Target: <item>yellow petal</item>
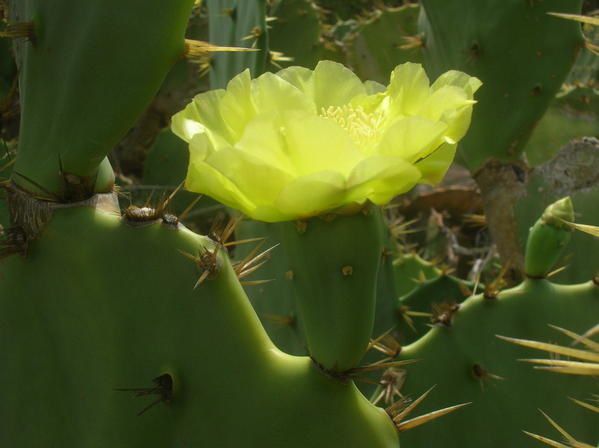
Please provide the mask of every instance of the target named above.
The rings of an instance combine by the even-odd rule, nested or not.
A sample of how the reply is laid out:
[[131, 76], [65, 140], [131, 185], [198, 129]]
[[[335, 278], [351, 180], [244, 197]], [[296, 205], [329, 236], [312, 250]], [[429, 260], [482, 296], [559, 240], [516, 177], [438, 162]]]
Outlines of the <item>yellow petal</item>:
[[429, 95], [429, 79], [421, 65], [413, 63], [406, 63], [395, 68], [391, 75], [389, 86], [387, 90], [390, 100], [390, 112], [394, 114], [407, 115], [415, 115], [420, 109], [422, 104]]
[[364, 84], [365, 89], [367, 95], [372, 95], [384, 92], [387, 90], [386, 86], [375, 81], [367, 80]]
[[422, 175], [420, 182], [425, 183], [436, 184], [442, 180], [454, 159], [457, 145], [454, 144], [444, 143], [431, 154], [416, 164]]
[[348, 194], [346, 200], [354, 202], [363, 203], [367, 199], [376, 204], [382, 205], [388, 202], [395, 196], [405, 192], [412, 188], [418, 181], [421, 175], [420, 171], [411, 164], [399, 157], [387, 156], [373, 156], [364, 160], [355, 167], [350, 176], [348, 182]]
[[464, 90], [454, 86], [443, 86], [431, 94], [423, 103], [419, 115], [434, 121], [441, 121], [448, 124], [448, 129], [446, 135], [456, 142], [462, 138], [470, 124], [472, 106], [475, 102], [468, 96]]
[[[219, 149], [206, 158], [204, 161], [229, 180], [250, 199], [253, 205], [257, 206], [274, 203], [285, 186], [293, 180], [292, 176], [267, 161], [260, 158], [250, 152], [231, 147]], [[255, 217], [253, 212], [248, 212], [249, 217]]]
[[225, 95], [225, 91], [220, 89], [199, 94], [195, 97], [190, 105], [191, 109], [187, 111], [196, 120], [204, 127], [205, 131], [216, 146], [226, 145], [234, 143], [235, 139], [227, 122], [221, 111], [221, 102]]
[[212, 153], [210, 141], [205, 134], [199, 134], [193, 138], [190, 147], [190, 160], [186, 179], [185, 186], [189, 191], [196, 192], [208, 195], [220, 202], [240, 210], [246, 213], [252, 211], [255, 207], [251, 200], [232, 182], [216, 169], [206, 163], [205, 159]]
[[296, 87], [275, 74], [270, 73], [266, 73], [252, 82], [252, 96], [257, 112], [261, 114], [280, 113], [286, 110], [295, 110], [315, 114], [316, 110], [313, 102]]
[[226, 119], [235, 140], [239, 139], [243, 133], [245, 127], [256, 114], [256, 108], [253, 102], [251, 91], [251, 78], [249, 69], [247, 69], [233, 78], [227, 85], [226, 93], [221, 100], [220, 107], [222, 115]]
[[453, 86], [464, 90], [469, 98], [472, 98], [475, 92], [482, 86], [482, 82], [478, 78], [470, 76], [462, 72], [454, 70], [451, 70], [441, 75], [440, 75], [430, 88], [433, 92], [445, 86]]
[[313, 71], [301, 66], [292, 66], [283, 69], [276, 73], [277, 75], [294, 86], [309, 97], [314, 99], [314, 94]]
[[344, 205], [345, 187], [345, 180], [343, 176], [337, 172], [333, 171], [326, 171], [312, 174], [298, 178], [286, 186], [280, 195], [276, 203], [276, 207], [283, 213], [289, 216], [289, 219], [306, 218], [338, 207]]
[[346, 131], [331, 119], [315, 116], [300, 116], [293, 114], [289, 114], [284, 117], [284, 123], [282, 131], [286, 141], [289, 156], [299, 175], [304, 175], [322, 171], [334, 170], [344, 175], [348, 175], [352, 168], [364, 157]]
[[[225, 94], [225, 90], [219, 89], [197, 95], [191, 103], [186, 106], [184, 110], [179, 112], [173, 116], [171, 126], [173, 133], [189, 143], [194, 135], [203, 131], [207, 127], [211, 129], [223, 129], [227, 134], [228, 132], [221, 116], [219, 106], [221, 100]], [[203, 105], [209, 104], [208, 109]]]
[[314, 101], [319, 112], [323, 108], [327, 108], [331, 106], [341, 106], [350, 103], [353, 97], [365, 94], [366, 90], [363, 84], [355, 74], [341, 64], [330, 61], [320, 61], [314, 69], [313, 77]]
[[416, 117], [408, 117], [396, 122], [387, 130], [382, 139], [377, 150], [378, 154], [400, 157], [409, 162], [415, 162], [421, 158], [425, 157], [444, 142], [443, 138], [444, 134], [447, 130], [447, 126], [444, 122], [430, 120], [425, 118]]
[[272, 113], [262, 115], [252, 120], [246, 127], [239, 141], [235, 146], [238, 149], [250, 153], [274, 166], [290, 174], [295, 174], [297, 170], [290, 158], [288, 152], [287, 143], [281, 131], [283, 124], [282, 116]]

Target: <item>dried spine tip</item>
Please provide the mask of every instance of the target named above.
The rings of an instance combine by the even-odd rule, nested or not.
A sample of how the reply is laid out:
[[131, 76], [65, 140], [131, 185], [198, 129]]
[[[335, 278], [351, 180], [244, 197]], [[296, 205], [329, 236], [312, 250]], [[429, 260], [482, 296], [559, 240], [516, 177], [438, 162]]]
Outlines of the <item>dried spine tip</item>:
[[439, 325], [447, 327], [451, 327], [453, 323], [454, 316], [459, 311], [460, 305], [456, 303], [444, 303], [438, 304], [434, 303], [433, 306], [433, 315], [431, 318], [431, 323], [434, 325]]
[[33, 22], [19, 22], [17, 23], [7, 24], [4, 30], [0, 32], [0, 38], [14, 38], [12, 39], [24, 38], [33, 41], [34, 39], [34, 26]]
[[287, 56], [282, 52], [276, 51], [269, 51], [268, 55], [269, 61], [272, 64], [281, 70], [282, 66], [278, 63], [283, 62], [291, 62], [295, 59], [293, 57]]
[[345, 265], [347, 266], [343, 266], [341, 270], [343, 276], [347, 277], [353, 275], [353, 267], [350, 265]]
[[179, 251], [183, 256], [194, 262], [201, 271], [200, 276], [194, 285], [194, 289], [201, 285], [206, 279], [215, 274], [218, 270], [218, 251], [221, 245], [216, 245], [212, 250], [204, 248], [200, 249], [198, 256], [193, 255], [183, 251]]
[[414, 428], [457, 410], [471, 403], [464, 403], [437, 410], [408, 420], [404, 420], [428, 395], [433, 390], [435, 386], [433, 386], [419, 397], [407, 406], [398, 409], [399, 402], [387, 408], [386, 411], [393, 421], [398, 431], [401, 432]]
[[401, 38], [404, 43], [398, 46], [399, 49], [404, 50], [409, 50], [423, 48], [425, 47], [424, 38], [425, 37], [421, 34], [417, 35], [411, 36], [404, 36]]
[[257, 39], [262, 36], [263, 32], [262, 28], [258, 26], [254, 26], [248, 35], [242, 38], [242, 40], [248, 40]]
[[258, 51], [257, 49], [240, 47], [217, 46], [207, 42], [189, 39], [185, 39], [184, 56], [187, 59], [192, 62], [205, 63], [210, 57], [211, 53], [220, 52], [245, 52]]

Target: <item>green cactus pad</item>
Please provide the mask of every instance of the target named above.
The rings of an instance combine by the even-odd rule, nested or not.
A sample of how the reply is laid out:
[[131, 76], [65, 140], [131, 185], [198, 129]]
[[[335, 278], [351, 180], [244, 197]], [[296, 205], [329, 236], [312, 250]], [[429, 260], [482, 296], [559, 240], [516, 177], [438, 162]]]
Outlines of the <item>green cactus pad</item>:
[[345, 44], [348, 55], [348, 62], [363, 80], [373, 80], [385, 84], [389, 81], [389, 75], [397, 65], [406, 62], [421, 62], [422, 58], [420, 42], [425, 43], [418, 35], [418, 24], [419, 6], [412, 4], [397, 8], [386, 8], [376, 11], [365, 21], [359, 24], [355, 30], [346, 38]]
[[[53, 200], [68, 200], [65, 182], [65, 175], [76, 176], [80, 182], [93, 187], [100, 165], [105, 156], [131, 126], [153, 97], [170, 68], [184, 53], [184, 33], [193, 0], [177, 0], [165, 8], [162, 2], [132, 1], [125, 3], [115, 0], [91, 0], [83, 2], [60, 0], [52, 2], [34, 0], [27, 2], [10, 2], [10, 19], [15, 22], [32, 22], [32, 37], [17, 41], [17, 59], [19, 63], [20, 95], [22, 110], [18, 157], [12, 177], [19, 185], [41, 197]], [[109, 191], [112, 185], [104, 185], [104, 191]]]
[[[236, 227], [235, 236], [237, 240], [244, 240], [264, 237], [264, 241], [259, 250], [265, 250], [273, 246], [275, 248], [270, 252], [268, 261], [258, 270], [243, 280], [260, 283], [246, 287], [247, 293], [251, 300], [253, 306], [269, 336], [279, 349], [287, 353], [297, 355], [303, 355], [307, 353], [305, 340], [303, 334], [291, 285], [292, 278], [290, 265], [285, 253], [284, 247], [280, 246], [280, 230], [278, 225], [249, 220], [244, 220]], [[239, 246], [235, 248], [235, 260], [240, 261], [249, 256], [258, 242]], [[268, 282], [262, 284], [263, 279]]]
[[[275, 19], [271, 24], [271, 29], [269, 33], [270, 46], [273, 51], [283, 53], [284, 57], [292, 58], [292, 61], [285, 61], [277, 63], [284, 66], [297, 65], [313, 69], [319, 60], [323, 58], [324, 47], [321, 41], [321, 31], [322, 25], [319, 12], [311, 0], [282, 0], [273, 3], [269, 14]], [[273, 65], [270, 69], [277, 69]]]
[[224, 88], [230, 79], [248, 67], [253, 76], [257, 76], [265, 71], [268, 57], [268, 36], [266, 20], [266, 0], [206, 0], [210, 22], [209, 33], [209, 40], [214, 45], [255, 48], [260, 51], [250, 52], [236, 52], [225, 54], [216, 54], [211, 61], [210, 82], [212, 88]]
[[[57, 211], [39, 239], [31, 243], [26, 258], [15, 255], [0, 261], [0, 351], [3, 355], [0, 382], [8, 385], [0, 402], [0, 445], [15, 447], [51, 446], [91, 448], [110, 447], [216, 446], [221, 447], [308, 446], [397, 447], [396, 429], [384, 411], [371, 405], [352, 384], [328, 378], [307, 358], [292, 357], [277, 350], [267, 336], [221, 250], [211, 276], [194, 290], [193, 286], [202, 270], [180, 252], [198, 255], [214, 248], [214, 243], [179, 226], [157, 222], [133, 225], [114, 214], [83, 207]], [[120, 389], [141, 388], [138, 394]], [[156, 404], [137, 416], [156, 399]]]
[[[441, 274], [440, 276], [422, 282], [406, 295], [400, 297], [396, 305], [395, 313], [398, 319], [398, 330], [402, 344], [412, 343], [424, 335], [436, 323], [441, 324], [445, 316], [443, 315], [450, 307], [458, 305], [471, 295], [474, 285], [451, 275]], [[431, 317], [410, 317], [410, 312], [429, 313]]]
[[522, 429], [538, 434], [546, 434], [547, 422], [537, 410], [542, 409], [580, 440], [594, 440], [597, 436], [596, 416], [568, 400], [568, 396], [584, 398], [597, 384], [592, 378], [579, 378], [537, 370], [519, 359], [540, 357], [537, 350], [526, 350], [499, 339], [497, 335], [533, 340], [560, 342], [550, 324], [582, 333], [595, 325], [599, 314], [599, 287], [592, 282], [568, 286], [556, 285], [544, 280], [528, 280], [519, 287], [501, 292], [496, 299], [486, 299], [481, 295], [467, 299], [456, 313], [451, 326], [435, 328], [413, 344], [404, 348], [403, 357], [421, 360], [409, 368], [403, 393], [415, 396], [433, 384], [437, 385], [434, 396], [424, 402], [422, 411], [431, 411], [449, 403], [473, 402], [470, 406], [457, 413], [427, 425], [402, 434], [402, 446], [424, 446], [504, 448], [510, 446], [535, 447], [539, 444], [523, 434]]
[[383, 239], [377, 216], [379, 211], [374, 208], [365, 213], [360, 212], [350, 216], [337, 216], [327, 222], [326, 218], [318, 217], [300, 223], [290, 222], [281, 224], [281, 240], [289, 261], [292, 279], [291, 283], [310, 355], [327, 370], [341, 372], [357, 367], [365, 352], [372, 334], [376, 301], [376, 286], [383, 245]]
[[525, 266], [525, 272], [527, 276], [535, 278], [544, 278], [551, 270], [562, 254], [565, 247], [569, 242], [572, 231], [565, 223], [574, 221], [574, 211], [570, 197], [565, 197], [547, 207], [540, 218], [530, 229], [526, 247]]
[[478, 77], [483, 82], [469, 132], [460, 144], [462, 159], [471, 170], [479, 168], [489, 159], [513, 160], [518, 158], [535, 124], [541, 117], [566, 77], [583, 43], [583, 37], [578, 23], [551, 16], [547, 12], [579, 13], [582, 1], [546, 0], [465, 0], [461, 1], [423, 0], [420, 30], [425, 35], [424, 62], [430, 76], [434, 77], [449, 69], [458, 69]]

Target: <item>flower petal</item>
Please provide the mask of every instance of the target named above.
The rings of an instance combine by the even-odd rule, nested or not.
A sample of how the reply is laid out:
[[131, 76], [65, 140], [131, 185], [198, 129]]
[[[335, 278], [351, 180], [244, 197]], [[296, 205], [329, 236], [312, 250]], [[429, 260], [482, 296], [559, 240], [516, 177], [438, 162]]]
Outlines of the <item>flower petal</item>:
[[252, 86], [252, 97], [258, 114], [280, 113], [286, 110], [296, 110], [314, 114], [316, 113], [315, 105], [308, 96], [304, 94], [296, 87], [282, 78], [272, 73], [265, 73], [253, 81]]
[[235, 140], [239, 139], [243, 133], [244, 129], [247, 124], [256, 114], [256, 108], [253, 102], [251, 92], [251, 78], [249, 69], [246, 70], [231, 79], [227, 85], [226, 93], [223, 97], [221, 101], [220, 107], [222, 115], [226, 120]]
[[366, 89], [358, 77], [351, 71], [341, 64], [330, 61], [320, 61], [314, 69], [313, 78], [313, 98], [319, 112], [323, 108], [327, 108], [331, 106], [342, 106], [351, 102], [352, 98], [357, 96], [366, 94]]
[[413, 115], [417, 114], [421, 107], [422, 102], [429, 96], [430, 89], [429, 88], [430, 81], [424, 70], [420, 64], [410, 63], [405, 63], [395, 68], [390, 77], [390, 83], [387, 91], [390, 98], [390, 102], [389, 106], [391, 114], [408, 115]]
[[[293, 180], [292, 176], [273, 165], [249, 152], [230, 147], [213, 152], [205, 161], [230, 181], [251, 200], [254, 206], [273, 204], [277, 199], [281, 190]], [[246, 213], [253, 218], [253, 212]]]
[[470, 124], [472, 107], [475, 102], [473, 99], [473, 95], [482, 84], [478, 79], [457, 71], [449, 71], [439, 77], [431, 87], [432, 94], [423, 102], [420, 114], [430, 119], [443, 121], [448, 124], [447, 137], [456, 142], [464, 136]]
[[282, 116], [272, 113], [258, 116], [248, 123], [241, 138], [235, 147], [240, 150], [251, 154], [274, 166], [289, 174], [296, 175], [297, 171], [290, 158], [286, 140], [281, 130], [283, 126]]
[[282, 131], [285, 137], [289, 153], [289, 157], [296, 168], [298, 174], [303, 175], [334, 169], [341, 174], [348, 175], [352, 168], [364, 157], [346, 131], [331, 119], [315, 116], [306, 116], [300, 117], [295, 114], [288, 114], [283, 118], [284, 123]]
[[470, 98], [471, 98], [478, 89], [482, 86], [482, 82], [478, 78], [470, 76], [462, 72], [454, 70], [451, 70], [440, 75], [430, 88], [433, 92], [447, 85], [457, 87], [464, 90]]
[[369, 80], [368, 80], [364, 82], [365, 91], [366, 89], [366, 95], [372, 95], [385, 92], [387, 88], [387, 87], [382, 84], [375, 81]]
[[346, 200], [362, 203], [367, 199], [376, 204], [382, 205], [390, 201], [393, 197], [410, 189], [418, 182], [421, 176], [420, 172], [415, 166], [399, 157], [387, 156], [374, 156], [364, 160], [354, 168], [348, 181], [348, 192]]
[[314, 94], [313, 71], [304, 67], [298, 66], [293, 66], [282, 69], [275, 74], [294, 86], [302, 92], [311, 98], [314, 98]]
[[444, 143], [430, 155], [416, 164], [416, 168], [420, 170], [422, 177], [420, 182], [425, 183], [435, 184], [441, 181], [450, 167], [456, 152], [457, 145], [455, 144]]
[[211, 143], [206, 134], [197, 134], [190, 143], [190, 160], [186, 179], [185, 186], [189, 191], [206, 194], [224, 204], [246, 212], [253, 210], [255, 206], [252, 202], [234, 183], [212, 166], [206, 163], [206, 159], [213, 151], [211, 147]]
[[220, 112], [220, 103], [225, 94], [225, 90], [219, 89], [200, 94], [195, 97], [191, 103], [186, 106], [184, 110], [179, 112], [172, 117], [172, 122], [171, 126], [173, 133], [189, 143], [194, 135], [199, 132], [203, 132], [207, 127], [211, 132], [217, 132], [222, 131], [224, 135], [229, 136], [229, 130]]
[[284, 188], [275, 204], [277, 209], [289, 216], [289, 219], [305, 218], [316, 215], [328, 210], [336, 208], [345, 204], [344, 198], [345, 194], [345, 178], [340, 173], [332, 171], [324, 171], [297, 178]]
[[425, 157], [443, 143], [443, 136], [447, 129], [447, 125], [442, 122], [430, 120], [415, 116], [405, 118], [395, 123], [387, 130], [378, 146], [377, 153], [384, 155], [400, 157], [409, 162], [415, 162], [420, 158]]

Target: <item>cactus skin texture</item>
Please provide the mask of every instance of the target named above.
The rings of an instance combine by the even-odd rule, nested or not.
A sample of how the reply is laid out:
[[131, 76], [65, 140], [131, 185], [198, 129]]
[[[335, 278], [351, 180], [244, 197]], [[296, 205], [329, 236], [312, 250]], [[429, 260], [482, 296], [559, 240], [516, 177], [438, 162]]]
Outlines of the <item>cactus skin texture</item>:
[[[1, 382], [10, 385], [0, 402], [0, 446], [94, 447], [237, 446], [310, 446], [397, 447], [397, 433], [386, 412], [371, 405], [350, 382], [335, 381], [320, 373], [308, 358], [293, 357], [278, 351], [265, 334], [226, 257], [220, 251], [215, 272], [194, 290], [193, 285], [200, 273], [196, 265], [178, 251], [195, 254], [214, 245], [209, 239], [158, 221], [135, 227], [114, 214], [83, 207], [57, 211], [41, 237], [30, 245], [27, 257], [11, 256], [0, 263], [0, 306]], [[135, 397], [133, 393], [114, 389], [153, 387], [152, 379], [166, 373], [173, 375], [173, 391], [169, 403], [158, 403], [140, 416], [135, 415], [160, 396]], [[35, 282], [22, 280], [35, 277]]]
[[[280, 230], [278, 225], [249, 220], [244, 220], [236, 227], [235, 236], [237, 240], [242, 240], [256, 238], [264, 238], [266, 242], [262, 245], [264, 249], [275, 246], [271, 252], [268, 261], [258, 271], [244, 279], [250, 281], [268, 280], [268, 282], [246, 287], [247, 293], [264, 327], [277, 347], [286, 353], [297, 355], [307, 355], [305, 340], [290, 282], [292, 281], [289, 262], [284, 250], [280, 245]], [[243, 245], [235, 248], [235, 260], [243, 260], [252, 250], [251, 245]]]
[[526, 247], [525, 272], [528, 277], [537, 278], [545, 278], [562, 254], [563, 250], [570, 240], [572, 229], [567, 226], [563, 221], [574, 222], [574, 213], [572, 203], [570, 197], [566, 197], [548, 206], [541, 217], [530, 229]]
[[268, 37], [266, 21], [266, 0], [206, 0], [208, 9], [210, 25], [209, 30], [209, 39], [211, 43], [216, 45], [254, 48], [259, 51], [251, 52], [242, 52], [230, 54], [219, 54], [214, 56], [211, 63], [210, 80], [212, 88], [224, 88], [231, 78], [248, 67], [254, 77], [266, 71], [268, 55]]
[[[291, 65], [298, 65], [313, 69], [319, 60], [323, 58], [324, 47], [321, 41], [321, 27], [320, 14], [313, 3], [309, 0], [279, 0], [271, 5], [270, 15], [276, 19], [270, 24], [269, 39], [272, 50], [283, 53], [284, 57], [292, 58]], [[284, 65], [290, 65], [289, 61]]]
[[315, 218], [299, 223], [282, 223], [281, 228], [281, 240], [289, 260], [292, 273], [291, 287], [297, 304], [300, 321], [303, 326], [310, 356], [327, 370], [337, 372], [344, 372], [357, 366], [365, 353], [373, 330], [376, 301], [376, 286], [383, 245], [383, 238], [377, 217], [379, 210], [374, 208], [351, 216], [336, 217], [328, 221], [322, 218]]
[[[433, 322], [443, 319], [443, 314], [449, 307], [458, 305], [472, 294], [473, 284], [443, 273], [437, 277], [422, 282], [406, 295], [399, 297], [395, 311], [398, 327], [399, 339], [402, 344], [409, 344], [420, 338], [429, 330]], [[431, 317], [421, 316], [410, 317], [410, 313], [429, 313]]]
[[362, 79], [374, 80], [386, 84], [388, 80], [388, 75], [396, 65], [406, 62], [422, 62], [421, 46], [417, 28], [418, 24], [419, 6], [414, 3], [397, 8], [384, 8], [376, 11], [367, 19], [356, 27], [345, 40], [345, 45], [348, 56], [348, 62]]
[[[561, 149], [553, 159], [534, 168], [529, 175], [525, 193], [514, 205], [519, 241], [524, 249], [526, 234], [546, 206], [557, 199], [566, 195], [570, 196], [575, 210], [577, 221], [588, 224], [597, 224], [599, 220], [599, 211], [597, 207], [599, 200], [599, 189], [597, 183], [599, 168], [599, 141], [591, 137], [572, 141]], [[574, 232], [571, 237], [571, 242], [565, 249], [556, 267], [566, 267], [552, 278], [553, 281], [563, 284], [569, 284], [582, 282], [597, 274], [599, 267], [599, 240], [579, 232]]]
[[[535, 124], [541, 117], [566, 77], [583, 43], [580, 25], [550, 16], [546, 12], [579, 13], [583, 1], [555, 0], [467, 0], [461, 1], [423, 0], [419, 30], [426, 36], [422, 59], [431, 78], [448, 69], [462, 70], [481, 79], [483, 86], [477, 99], [479, 103], [474, 111], [470, 130], [460, 145], [462, 159], [471, 170], [476, 170], [491, 158], [507, 161], [518, 159]], [[514, 70], [514, 67], [526, 67], [521, 70]]]
[[[20, 253], [0, 254], [0, 382], [11, 385], [0, 401], [0, 446], [7, 447], [155, 448], [193, 446], [227, 447], [306, 446], [397, 447], [397, 430], [388, 415], [361, 395], [353, 383], [325, 376], [308, 357], [293, 357], [277, 350], [262, 328], [224, 251], [214, 241], [190, 232], [171, 217], [149, 215], [145, 220], [129, 213], [121, 217], [113, 193], [91, 197], [100, 200], [96, 206], [67, 197], [66, 174], [103, 186], [96, 191], [111, 190], [109, 167], [99, 168], [112, 145], [151, 99], [169, 68], [184, 54], [183, 35], [192, 0], [157, 5], [138, 2], [74, 1], [45, 2], [32, 0], [12, 3], [13, 19], [34, 20], [34, 38], [19, 43], [24, 118], [16, 168], [26, 168], [18, 177], [20, 186], [33, 186], [38, 196], [52, 195], [64, 203], [52, 205], [30, 196], [10, 184], [13, 245], [25, 245]], [[31, 142], [40, 142], [46, 145], [35, 149]], [[67, 122], [73, 128], [58, 132]], [[238, 19], [250, 1], [238, 10]], [[26, 225], [25, 236], [16, 231]], [[33, 163], [34, 148], [40, 158]]]
[[[592, 378], [573, 378], [546, 372], [540, 372], [518, 359], [538, 357], [538, 352], [513, 346], [500, 339], [496, 335], [506, 335], [524, 339], [555, 341], [555, 332], [548, 324], [584, 331], [594, 325], [599, 314], [599, 286], [591, 281], [575, 285], [556, 285], [545, 279], [529, 278], [517, 287], [500, 292], [496, 297], [490, 299], [480, 295], [468, 298], [454, 314], [450, 324], [436, 327], [416, 342], [404, 348], [401, 356], [422, 360], [409, 368], [403, 393], [418, 394], [432, 384], [437, 384], [435, 398], [426, 404], [433, 408], [440, 403], [454, 400], [471, 401], [472, 405], [462, 412], [433, 423], [423, 430], [417, 429], [402, 435], [402, 446], [436, 446], [441, 443], [446, 447], [476, 447], [537, 446], [535, 441], [527, 439], [521, 430], [531, 428], [533, 433], [541, 433], [547, 423], [537, 409], [542, 409], [579, 438], [583, 440], [594, 440], [597, 436], [596, 416], [568, 401], [556, 391], [566, 391], [571, 396], [585, 396], [595, 383]], [[562, 236], [538, 228], [533, 230], [533, 238], [540, 240], [529, 246], [527, 257], [538, 257], [534, 251], [544, 238], [545, 247], [552, 248], [557, 253], [564, 248], [553, 242]], [[553, 207], [568, 209], [567, 199]], [[555, 259], [555, 253], [549, 254], [545, 248], [544, 257]], [[468, 428], [462, 432], [455, 428]]]
[[[165, 7], [162, 2], [132, 1], [125, 7], [119, 0], [75, 2], [71, 0], [49, 2], [33, 0], [26, 2], [11, 1], [9, 5], [10, 20], [14, 22], [33, 22], [32, 35], [29, 40], [16, 40], [22, 110], [18, 156], [12, 179], [24, 188], [50, 200], [70, 200], [64, 178], [66, 174], [73, 175], [91, 191], [106, 192], [112, 188], [109, 163], [100, 164], [108, 149], [114, 146], [148, 104], [173, 64], [183, 56], [185, 28], [193, 0], [178, 0]], [[97, 178], [109, 179], [102, 184], [94, 185]], [[126, 86], [127, 96], [122, 92]]]

